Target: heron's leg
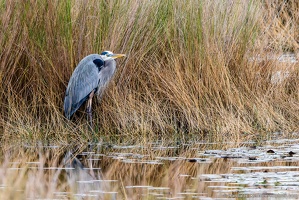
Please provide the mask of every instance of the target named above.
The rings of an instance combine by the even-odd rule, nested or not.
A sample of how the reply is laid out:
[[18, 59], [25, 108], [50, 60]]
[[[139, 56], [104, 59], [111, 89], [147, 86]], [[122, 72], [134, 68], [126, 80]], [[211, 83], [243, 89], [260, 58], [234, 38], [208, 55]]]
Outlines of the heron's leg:
[[94, 91], [93, 91], [89, 94], [89, 98], [87, 102], [86, 113], [87, 111], [87, 119], [89, 122], [89, 123], [91, 130], [93, 130], [92, 115], [92, 99], [94, 95]]

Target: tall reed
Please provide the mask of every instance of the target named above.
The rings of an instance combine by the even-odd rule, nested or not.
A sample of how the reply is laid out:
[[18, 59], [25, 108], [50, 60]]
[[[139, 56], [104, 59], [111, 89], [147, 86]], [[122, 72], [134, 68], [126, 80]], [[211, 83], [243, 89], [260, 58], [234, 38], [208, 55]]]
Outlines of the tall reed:
[[[85, 56], [91, 53], [99, 53], [104, 50], [111, 50], [118, 53], [127, 53], [127, 59], [118, 62], [118, 70], [113, 82], [106, 91], [103, 100], [94, 106], [94, 117], [98, 135], [120, 139], [125, 136], [133, 141], [145, 142], [152, 138], [186, 137], [207, 138], [214, 140], [246, 139], [245, 135], [251, 135], [276, 131], [285, 131], [289, 132], [298, 130], [298, 74], [297, 63], [291, 65], [267, 59], [269, 53], [274, 55], [284, 50], [297, 50], [298, 15], [290, 11], [298, 9], [298, 4], [292, 1], [282, 3], [269, 1], [260, 2], [251, 0], [241, 1], [183, 1], [173, 0], [157, 1], [94, 0], [78, 1], [39, 1], [35, 0], [23, 1], [8, 0], [1, 3], [0, 8], [1, 33], [0, 38], [0, 77], [1, 83], [0, 126], [4, 141], [29, 141], [48, 140], [54, 142], [66, 142], [73, 139], [84, 141], [91, 136], [86, 126], [85, 114], [78, 112], [71, 123], [65, 120], [62, 109], [64, 94], [68, 80], [77, 63]], [[290, 75], [278, 84], [271, 83], [271, 76], [279, 69], [288, 70]]]

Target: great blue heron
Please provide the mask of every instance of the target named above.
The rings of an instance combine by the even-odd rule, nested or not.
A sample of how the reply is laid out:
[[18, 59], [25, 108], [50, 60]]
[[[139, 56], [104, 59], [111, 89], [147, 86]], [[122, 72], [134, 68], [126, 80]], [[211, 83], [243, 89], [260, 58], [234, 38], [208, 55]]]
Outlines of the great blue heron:
[[114, 54], [110, 51], [105, 51], [100, 54], [92, 54], [87, 56], [80, 61], [78, 65], [75, 69], [69, 81], [66, 91], [64, 102], [64, 110], [66, 118], [70, 119], [70, 118], [79, 107], [87, 100], [87, 104], [86, 111], [88, 115], [90, 125], [92, 128], [92, 99], [95, 93], [101, 98], [104, 90], [107, 85], [115, 72], [116, 67], [116, 63], [115, 59], [121, 57], [125, 56], [125, 54]]

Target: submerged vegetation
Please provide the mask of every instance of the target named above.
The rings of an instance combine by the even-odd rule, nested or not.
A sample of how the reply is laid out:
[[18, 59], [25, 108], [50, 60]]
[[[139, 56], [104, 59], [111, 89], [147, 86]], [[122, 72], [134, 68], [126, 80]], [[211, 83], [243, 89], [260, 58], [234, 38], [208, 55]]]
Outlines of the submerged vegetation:
[[[242, 1], [176, 0], [152, 1], [124, 0], [52, 1], [40, 0], [20, 1], [8, 0], [0, 2], [0, 82], [1, 101], [0, 106], [0, 129], [3, 142], [24, 142], [50, 141], [50, 143], [67, 143], [71, 140], [87, 141], [91, 134], [88, 130], [85, 115], [79, 112], [70, 122], [64, 118], [62, 108], [65, 89], [70, 76], [77, 63], [85, 56], [92, 53], [99, 53], [105, 50], [127, 54], [127, 58], [119, 63], [119, 67], [113, 82], [106, 91], [103, 100], [94, 107], [94, 124], [97, 124], [96, 135], [115, 141], [128, 140], [143, 143], [153, 138], [188, 137], [211, 139], [215, 141], [224, 140], [243, 140], [254, 135], [278, 131], [292, 132], [298, 131], [299, 119], [299, 96], [298, 63], [281, 62], [276, 56], [286, 52], [297, 52], [299, 37], [299, 4], [295, 1], [258, 1], [250, 0]], [[272, 76], [277, 73], [288, 75], [275, 82]]]

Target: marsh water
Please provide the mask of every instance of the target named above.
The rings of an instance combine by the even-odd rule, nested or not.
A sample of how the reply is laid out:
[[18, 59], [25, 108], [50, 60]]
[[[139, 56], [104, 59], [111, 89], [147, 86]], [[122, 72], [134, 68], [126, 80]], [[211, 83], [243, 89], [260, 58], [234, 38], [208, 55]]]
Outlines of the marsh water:
[[147, 199], [209, 199], [213, 198], [236, 199], [299, 199], [299, 143], [298, 134], [294, 133], [292, 139], [287, 139], [280, 133], [276, 133], [270, 138], [258, 141], [250, 141], [239, 143], [225, 143], [221, 144], [209, 143], [205, 141], [189, 142], [171, 145], [165, 145], [161, 140], [145, 145], [118, 145], [99, 143], [85, 145], [59, 146], [25, 145], [17, 150], [7, 149], [2, 161], [0, 172], [2, 177], [1, 184], [1, 197], [7, 197], [7, 199]]

